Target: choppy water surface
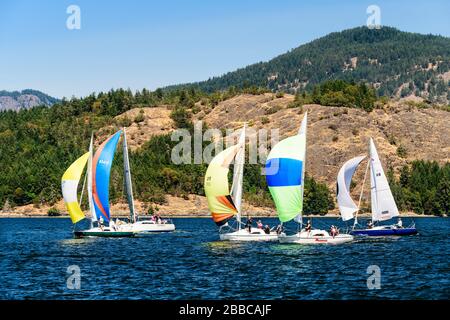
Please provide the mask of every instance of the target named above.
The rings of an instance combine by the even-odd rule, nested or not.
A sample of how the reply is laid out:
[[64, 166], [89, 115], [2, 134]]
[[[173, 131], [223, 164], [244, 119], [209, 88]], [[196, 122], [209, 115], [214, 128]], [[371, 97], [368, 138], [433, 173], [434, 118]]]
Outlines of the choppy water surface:
[[[284, 245], [276, 243], [235, 243], [218, 241], [217, 228], [210, 219], [174, 219], [177, 229], [175, 233], [155, 234], [144, 238], [112, 239], [73, 239], [71, 222], [67, 219], [32, 218], [28, 219], [0, 219], [0, 298], [5, 299], [369, 299], [376, 298], [399, 299], [450, 299], [449, 239], [450, 221], [445, 218], [416, 218], [416, 225], [421, 234], [417, 236], [383, 239], [360, 239], [353, 243], [339, 246], [312, 246]], [[371, 265], [378, 265], [381, 271], [381, 290], [367, 290], [367, 268]], [[81, 271], [81, 289], [75, 290], [67, 289], [67, 267], [77, 265]], [[327, 225], [337, 222], [333, 219], [314, 220]], [[276, 224], [276, 219], [265, 219], [272, 225]], [[404, 219], [405, 226], [410, 220]]]

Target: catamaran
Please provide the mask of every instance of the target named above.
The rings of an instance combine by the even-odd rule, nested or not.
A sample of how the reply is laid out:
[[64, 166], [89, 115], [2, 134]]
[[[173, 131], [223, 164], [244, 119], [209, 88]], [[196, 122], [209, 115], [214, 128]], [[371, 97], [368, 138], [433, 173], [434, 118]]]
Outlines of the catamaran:
[[126, 192], [127, 196], [127, 200], [130, 212], [130, 223], [128, 224], [121, 225], [121, 229], [141, 234], [155, 232], [169, 232], [175, 230], [175, 225], [171, 221], [166, 219], [158, 221], [159, 220], [140, 220], [137, 212], [135, 208], [133, 193], [131, 176], [131, 172], [129, 160], [128, 148], [125, 128], [123, 128], [124, 137], [123, 138], [123, 146], [124, 168], [124, 185]]
[[[405, 235], [412, 235], [418, 233], [414, 224], [404, 229], [401, 225], [372, 225], [375, 223], [388, 220], [399, 216], [399, 212], [391, 191], [375, 146], [372, 138], [370, 138], [369, 145], [369, 160], [365, 172], [361, 189], [358, 206], [353, 200], [350, 194], [350, 185], [354, 174], [358, 166], [366, 158], [365, 154], [351, 159], [344, 163], [338, 174], [337, 181], [337, 200], [342, 219], [346, 221], [354, 219], [353, 227], [351, 234], [355, 235], [376, 236]], [[370, 167], [371, 195], [371, 200], [372, 222], [369, 223], [369, 227], [364, 229], [358, 229], [358, 219], [357, 215], [360, 210], [361, 201], [363, 194], [367, 173]]]
[[[66, 171], [62, 177], [62, 191], [64, 200], [74, 227], [74, 235], [77, 237], [132, 237], [135, 233], [128, 231], [123, 231], [110, 220], [109, 203], [109, 184], [110, 172], [115, 149], [122, 131], [119, 131], [104, 142], [97, 151], [93, 158], [93, 136], [91, 139], [89, 151], [75, 161]], [[87, 230], [76, 230], [77, 223], [86, 218], [81, 209], [81, 199], [78, 203], [77, 190], [80, 178], [87, 162], [88, 164], [86, 178], [88, 182], [88, 196], [89, 210], [91, 214], [91, 227]], [[104, 225], [103, 221], [107, 222]]]
[[284, 243], [311, 244], [339, 244], [351, 241], [353, 240], [353, 236], [346, 234], [338, 234], [330, 235], [326, 230], [314, 229], [310, 226], [303, 228], [302, 217], [304, 188], [306, 149], [307, 113], [306, 112], [297, 135], [286, 138], [275, 145], [268, 155], [266, 165], [266, 180], [277, 210], [278, 218], [282, 224], [293, 220], [298, 223], [299, 228], [296, 234], [291, 235], [281, 232], [278, 237], [279, 242]]
[[[219, 227], [219, 236], [221, 240], [238, 241], [277, 241], [277, 233], [270, 230], [267, 234], [263, 229], [255, 228], [251, 226], [244, 227], [241, 220], [242, 208], [242, 195], [243, 179], [245, 156], [245, 132], [246, 126], [244, 125], [237, 144], [222, 151], [213, 158], [207, 169], [205, 177], [204, 186], [210, 212], [214, 221]], [[234, 159], [234, 165], [232, 186], [230, 193], [228, 178], [229, 166]], [[232, 227], [229, 223], [235, 217], [235, 223]]]

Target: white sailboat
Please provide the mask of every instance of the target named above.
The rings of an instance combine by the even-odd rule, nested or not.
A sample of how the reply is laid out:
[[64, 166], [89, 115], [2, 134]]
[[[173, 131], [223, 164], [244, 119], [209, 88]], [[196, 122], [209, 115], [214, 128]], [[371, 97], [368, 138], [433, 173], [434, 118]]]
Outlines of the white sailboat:
[[[367, 156], [359, 156], [351, 159], [344, 163], [338, 174], [337, 181], [337, 200], [342, 219], [346, 221], [354, 219], [353, 229], [351, 233], [354, 235], [379, 236], [396, 235], [407, 235], [416, 234], [417, 231], [414, 225], [404, 229], [401, 225], [382, 225], [374, 226], [371, 224], [388, 220], [399, 216], [399, 212], [380, 161], [373, 139], [371, 138], [369, 142], [369, 159], [366, 169], [358, 205], [352, 199], [350, 193], [350, 186], [352, 178], [358, 166]], [[359, 211], [365, 183], [368, 171], [370, 171], [371, 191], [371, 199], [372, 221], [369, 228], [363, 229], [357, 229], [358, 223], [358, 219], [357, 215]]]
[[[242, 214], [242, 192], [245, 157], [245, 132], [246, 126], [244, 125], [237, 145], [232, 146], [224, 150], [214, 157], [208, 167], [205, 177], [204, 186], [209, 208], [213, 219], [219, 227], [219, 236], [221, 240], [236, 241], [275, 241], [278, 235], [272, 231], [267, 232], [259, 228], [255, 228], [250, 225], [244, 227], [241, 220]], [[228, 179], [229, 166], [234, 159], [234, 165], [232, 186], [230, 193]], [[236, 228], [229, 225], [230, 220], [234, 217], [236, 218]]]
[[326, 230], [314, 229], [309, 225], [305, 228], [303, 228], [302, 218], [306, 152], [307, 113], [305, 113], [298, 134], [280, 141], [271, 151], [268, 156], [266, 166], [266, 178], [269, 189], [276, 206], [279, 220], [283, 223], [293, 220], [299, 224], [300, 230], [291, 236], [283, 232], [278, 236], [279, 243], [316, 244], [339, 244], [351, 241], [353, 240], [353, 236], [346, 234], [339, 234], [335, 228], [336, 234], [330, 235]]
[[137, 212], [135, 208], [132, 185], [130, 164], [129, 161], [129, 156], [127, 142], [126, 131], [123, 127], [124, 138], [123, 143], [124, 171], [124, 184], [127, 196], [127, 200], [130, 212], [130, 223], [121, 225], [122, 230], [130, 231], [141, 234], [156, 232], [169, 232], [175, 230], [175, 226], [170, 220], [166, 219], [152, 220], [144, 219], [140, 220]]

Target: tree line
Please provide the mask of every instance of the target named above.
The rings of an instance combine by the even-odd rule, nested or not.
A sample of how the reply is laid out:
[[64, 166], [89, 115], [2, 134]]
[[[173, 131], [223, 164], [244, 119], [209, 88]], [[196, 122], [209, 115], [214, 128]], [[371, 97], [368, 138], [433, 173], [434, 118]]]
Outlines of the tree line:
[[318, 104], [326, 106], [331, 106], [357, 108], [363, 109], [368, 112], [372, 111], [375, 107], [375, 103], [378, 99], [376, 92], [373, 88], [362, 82], [356, 83], [353, 81], [349, 82], [342, 80], [331, 80], [315, 86], [314, 87], [311, 93], [305, 91], [301, 93], [297, 93], [294, 101], [289, 107], [299, 107], [306, 104]]
[[419, 214], [431, 214], [441, 216], [450, 214], [450, 163], [440, 166], [436, 161], [431, 161], [415, 160], [409, 165], [402, 166], [398, 179], [395, 178], [391, 169], [388, 173], [388, 177], [391, 188], [399, 210], [404, 211], [412, 211]]

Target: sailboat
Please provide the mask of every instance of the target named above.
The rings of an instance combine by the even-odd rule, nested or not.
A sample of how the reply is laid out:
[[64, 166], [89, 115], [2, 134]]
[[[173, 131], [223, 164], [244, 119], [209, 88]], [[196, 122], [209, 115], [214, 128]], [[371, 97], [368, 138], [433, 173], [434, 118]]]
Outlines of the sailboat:
[[[121, 130], [103, 142], [93, 158], [93, 136], [91, 139], [89, 151], [75, 161], [65, 172], [62, 177], [62, 189], [63, 197], [71, 219], [75, 227], [77, 223], [86, 218], [78, 201], [77, 192], [78, 184], [85, 166], [88, 162], [87, 176], [88, 186], [89, 208], [91, 215], [91, 227], [87, 230], [74, 230], [75, 237], [129, 237], [134, 236], [133, 232], [120, 230], [112, 222], [110, 225], [109, 204], [109, 179], [112, 162], [116, 146], [121, 134]], [[106, 224], [102, 223], [106, 220]]]
[[123, 142], [124, 173], [124, 185], [126, 192], [127, 196], [127, 200], [130, 212], [130, 224], [121, 225], [121, 229], [130, 231], [141, 234], [155, 232], [169, 232], [175, 230], [175, 225], [166, 219], [160, 221], [146, 220], [140, 220], [137, 212], [135, 208], [132, 185], [131, 174], [127, 141], [125, 128], [123, 128], [124, 137]]
[[[204, 182], [204, 187], [209, 209], [212, 215], [213, 220], [219, 227], [219, 236], [221, 240], [236, 241], [277, 241], [277, 233], [272, 231], [268, 233], [261, 229], [250, 226], [244, 227], [241, 220], [242, 212], [242, 194], [245, 154], [245, 133], [246, 125], [244, 125], [237, 144], [222, 151], [213, 158], [207, 169]], [[229, 166], [234, 159], [234, 165], [232, 186], [230, 191], [228, 179]], [[230, 226], [229, 222], [234, 218], [236, 219], [235, 227]]]
[[306, 151], [307, 114], [306, 112], [297, 135], [286, 138], [275, 145], [268, 155], [266, 165], [266, 180], [277, 210], [278, 218], [282, 224], [293, 220], [299, 224], [299, 231], [295, 234], [291, 235], [281, 232], [278, 237], [279, 243], [316, 244], [339, 244], [351, 241], [353, 240], [353, 236], [346, 234], [337, 234], [332, 236], [325, 230], [309, 228], [303, 228], [302, 218], [304, 187]]
[[[369, 159], [366, 168], [360, 195], [358, 205], [352, 199], [350, 193], [350, 186], [352, 178], [357, 168], [366, 157], [365, 155], [359, 156], [351, 159], [344, 163], [338, 174], [337, 181], [337, 200], [339, 208], [343, 221], [354, 219], [353, 229], [351, 234], [355, 235], [376, 236], [403, 235], [412, 235], [418, 233], [414, 225], [404, 228], [399, 225], [386, 225], [372, 226], [372, 223], [388, 220], [399, 216], [399, 212], [394, 199], [386, 177], [383, 170], [375, 145], [372, 138], [370, 138], [369, 145]], [[358, 223], [357, 213], [359, 212], [366, 179], [368, 170], [370, 169], [372, 222], [370, 227], [365, 229], [357, 229]]]

